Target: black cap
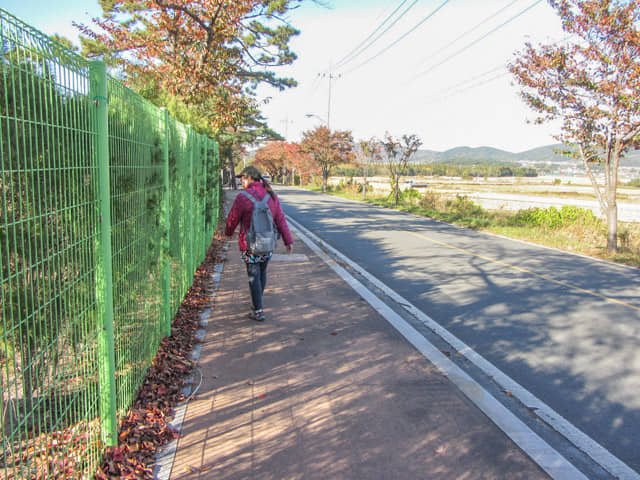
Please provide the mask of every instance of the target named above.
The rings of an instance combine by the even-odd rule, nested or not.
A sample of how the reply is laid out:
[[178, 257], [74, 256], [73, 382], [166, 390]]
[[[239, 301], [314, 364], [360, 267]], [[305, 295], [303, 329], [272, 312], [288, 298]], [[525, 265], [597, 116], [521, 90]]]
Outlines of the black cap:
[[259, 180], [262, 176], [260, 171], [255, 167], [255, 166], [252, 165], [245, 167], [240, 174], [236, 175], [237, 178], [242, 178], [240, 177], [246, 176], [250, 177], [255, 180]]

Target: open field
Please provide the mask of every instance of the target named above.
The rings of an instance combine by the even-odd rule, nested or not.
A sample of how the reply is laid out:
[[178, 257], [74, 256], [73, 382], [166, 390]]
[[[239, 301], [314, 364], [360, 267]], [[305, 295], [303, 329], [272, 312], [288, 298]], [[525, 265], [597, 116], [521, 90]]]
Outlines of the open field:
[[[463, 179], [458, 177], [404, 177], [401, 184], [403, 189], [412, 188], [422, 194], [429, 191], [454, 198], [457, 195], [465, 196], [484, 209], [495, 211], [516, 211], [533, 207], [548, 208], [552, 206], [559, 208], [566, 204], [591, 210], [598, 216], [603, 217], [593, 189], [587, 177], [553, 177], [524, 178], [516, 177]], [[617, 192], [619, 220], [625, 222], [640, 222], [640, 188], [629, 188], [621, 187]], [[368, 178], [368, 185], [377, 195], [390, 192], [389, 178], [379, 177]], [[350, 179], [342, 177], [331, 177], [329, 183], [335, 186]], [[362, 183], [362, 177], [354, 177], [354, 183]], [[407, 179], [414, 182], [413, 187], [406, 183]]]
[[[640, 188], [623, 188], [618, 191], [624, 200], [618, 202], [620, 218], [618, 228], [619, 252], [611, 255], [606, 248], [606, 222], [601, 214], [592, 188], [587, 182], [576, 179], [555, 181], [557, 177], [528, 179], [484, 179], [477, 181], [449, 178], [433, 178], [415, 177], [402, 180], [403, 199], [396, 208], [389, 196], [389, 179], [382, 177], [368, 179], [367, 202], [389, 208], [393, 208], [459, 225], [527, 241], [567, 251], [640, 267]], [[363, 179], [334, 177], [329, 180], [330, 187], [327, 193], [355, 200], [362, 200], [361, 185]], [[320, 187], [311, 187], [319, 192]], [[540, 211], [531, 210], [537, 206]], [[570, 215], [562, 220], [564, 214]]]

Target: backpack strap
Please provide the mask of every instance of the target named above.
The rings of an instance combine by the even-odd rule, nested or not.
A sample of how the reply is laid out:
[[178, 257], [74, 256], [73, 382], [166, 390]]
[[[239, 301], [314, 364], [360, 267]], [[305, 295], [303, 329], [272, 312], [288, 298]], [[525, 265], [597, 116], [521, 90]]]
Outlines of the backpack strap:
[[254, 205], [261, 203], [264, 203], [269, 201], [270, 195], [267, 191], [266, 195], [260, 200], [258, 200], [246, 190], [241, 190], [243, 191], [239, 192], [251, 200]]
[[266, 206], [270, 197], [269, 193], [265, 193], [267, 194], [263, 197], [264, 198], [257, 203], [259, 204], [264, 204]]
[[251, 202], [255, 205], [258, 201], [253, 195], [249, 194], [247, 190], [242, 190], [240, 193], [247, 197]]

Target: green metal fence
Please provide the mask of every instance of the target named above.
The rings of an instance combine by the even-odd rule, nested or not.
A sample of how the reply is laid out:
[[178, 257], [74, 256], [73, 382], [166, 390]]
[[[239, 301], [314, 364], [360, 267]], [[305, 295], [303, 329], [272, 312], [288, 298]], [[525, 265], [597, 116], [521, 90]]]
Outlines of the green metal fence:
[[116, 423], [131, 403], [162, 338], [170, 332], [170, 323], [193, 278], [194, 269], [203, 259], [215, 227], [220, 196], [218, 145], [212, 140], [197, 134], [107, 75], [103, 63], [87, 61], [0, 9], [0, 311], [0, 403], [1, 423], [0, 478], [14, 479], [89, 478], [95, 471], [105, 446], [117, 444]]

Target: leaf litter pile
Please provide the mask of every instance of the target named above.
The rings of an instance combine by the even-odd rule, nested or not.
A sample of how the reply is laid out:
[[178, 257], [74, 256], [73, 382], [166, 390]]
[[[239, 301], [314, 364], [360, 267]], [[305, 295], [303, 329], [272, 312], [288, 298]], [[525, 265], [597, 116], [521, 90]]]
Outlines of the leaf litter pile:
[[220, 255], [224, 244], [223, 238], [218, 232], [214, 237], [205, 259], [196, 271], [193, 283], [176, 314], [171, 330], [171, 336], [163, 340], [131, 407], [127, 414], [121, 421], [119, 427], [119, 443], [117, 447], [106, 448], [102, 463], [95, 476], [96, 480], [113, 480], [117, 479], [136, 480], [153, 480], [153, 467], [158, 450], [177, 437], [178, 433], [169, 427], [168, 422], [176, 405], [185, 400], [182, 392], [185, 381], [195, 365], [190, 358], [190, 354], [196, 341], [195, 334], [199, 327], [200, 316], [205, 309], [211, 307], [211, 290], [210, 283], [215, 265], [221, 261]]

